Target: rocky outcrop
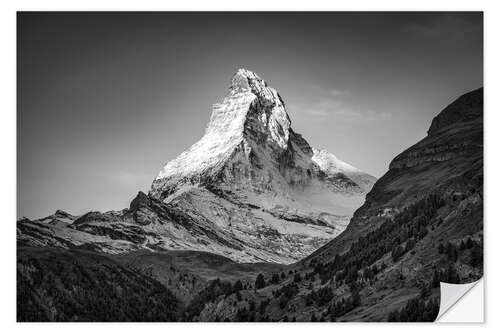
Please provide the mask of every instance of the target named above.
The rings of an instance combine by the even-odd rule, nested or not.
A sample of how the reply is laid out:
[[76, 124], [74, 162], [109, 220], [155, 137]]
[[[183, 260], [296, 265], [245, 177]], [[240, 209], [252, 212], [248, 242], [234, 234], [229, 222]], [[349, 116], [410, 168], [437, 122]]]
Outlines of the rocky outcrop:
[[443, 128], [459, 123], [465, 123], [471, 121], [482, 121], [483, 117], [483, 88], [480, 88], [467, 93], [459, 97], [459, 98], [449, 105], [433, 119], [432, 123], [428, 131], [428, 135], [434, 135]]
[[462, 142], [454, 142], [454, 140], [447, 142], [441, 142], [437, 145], [425, 145], [412, 147], [411, 151], [404, 152], [392, 161], [389, 168], [392, 169], [400, 169], [409, 168], [434, 162], [443, 162], [470, 155], [472, 153], [482, 150], [483, 147], [481, 142], [477, 140], [477, 136], [482, 134], [480, 133], [475, 133], [476, 138], [472, 137], [469, 141], [467, 137], [460, 140]]
[[481, 153], [483, 148], [482, 135], [482, 126], [483, 118], [482, 114], [483, 106], [483, 88], [465, 94], [448, 106], [437, 116], [433, 120], [428, 132], [428, 136], [396, 157], [390, 164], [390, 169], [397, 169], [410, 168], [435, 162], [444, 162]]

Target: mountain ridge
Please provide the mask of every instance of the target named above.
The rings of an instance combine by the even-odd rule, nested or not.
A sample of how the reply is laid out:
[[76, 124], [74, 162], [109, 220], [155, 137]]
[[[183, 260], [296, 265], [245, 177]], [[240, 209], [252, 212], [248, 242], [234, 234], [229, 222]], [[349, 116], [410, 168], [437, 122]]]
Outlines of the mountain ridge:
[[360, 206], [376, 178], [340, 160], [331, 153], [313, 148], [302, 136], [294, 131], [283, 100], [277, 91], [255, 73], [245, 69], [239, 69], [231, 78], [227, 95], [214, 105], [212, 115], [202, 138], [178, 156], [164, 165], [152, 183], [148, 194], [139, 192], [128, 208], [120, 211], [91, 212], [78, 216], [52, 216], [49, 229], [45, 228], [44, 219], [24, 221], [24, 225], [19, 225], [20, 238], [23, 242], [64, 246], [91, 246], [106, 252], [119, 253], [140, 249], [191, 250], [212, 252], [240, 262], [264, 262], [289, 263], [304, 257], [341, 232], [346, 226], [354, 210]]

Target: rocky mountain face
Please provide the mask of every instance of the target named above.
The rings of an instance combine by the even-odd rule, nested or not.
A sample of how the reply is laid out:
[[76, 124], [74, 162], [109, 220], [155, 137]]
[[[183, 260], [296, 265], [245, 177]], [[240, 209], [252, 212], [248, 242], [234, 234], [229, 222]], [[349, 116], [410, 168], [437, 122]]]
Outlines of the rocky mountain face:
[[233, 77], [227, 94], [220, 103], [214, 105], [212, 115], [204, 136], [186, 151], [165, 165], [153, 182], [149, 194], [139, 193], [127, 209], [103, 213], [90, 212], [81, 216], [74, 216], [60, 211], [46, 218], [32, 221], [24, 219], [18, 222], [18, 239], [21, 244], [41, 246], [80, 247], [111, 253], [122, 253], [140, 249], [157, 250], [196, 250], [219, 254], [240, 262], [265, 262], [290, 263], [307, 256], [343, 231], [356, 208], [360, 206], [376, 179], [337, 158], [328, 151], [313, 149], [301, 135], [293, 131], [283, 100], [276, 90], [251, 71], [240, 69]]
[[[354, 237], [358, 237], [378, 227], [386, 218], [395, 216], [411, 204], [432, 194], [437, 194], [446, 198], [451, 198], [451, 202], [460, 202], [467, 197], [477, 204], [475, 211], [482, 211], [483, 159], [483, 89], [481, 88], [461, 96], [436, 116], [432, 122], [426, 137], [394, 158], [389, 167], [389, 171], [377, 181], [373, 188], [367, 196], [365, 202], [355, 213], [346, 231], [337, 239], [319, 250], [315, 255], [337, 252], [345, 250]], [[482, 218], [470, 224], [482, 230]]]
[[[263, 277], [256, 292], [244, 295], [250, 299], [237, 308], [220, 298], [206, 306], [199, 316], [204, 320], [214, 320], [218, 318], [287, 321], [434, 321], [439, 311], [439, 282], [468, 283], [483, 277], [483, 89], [478, 89], [462, 96], [435, 117], [426, 137], [400, 154], [391, 162], [389, 171], [377, 181], [343, 233], [304, 259], [287, 267], [282, 275], [263, 272]], [[252, 303], [265, 305], [265, 312], [249, 311]]]

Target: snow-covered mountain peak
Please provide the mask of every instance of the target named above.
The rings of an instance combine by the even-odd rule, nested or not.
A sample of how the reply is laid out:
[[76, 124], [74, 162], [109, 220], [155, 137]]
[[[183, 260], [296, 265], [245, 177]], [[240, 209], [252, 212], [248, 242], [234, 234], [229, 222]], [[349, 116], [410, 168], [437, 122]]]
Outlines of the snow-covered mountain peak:
[[[166, 187], [186, 180], [191, 181], [201, 175], [214, 175], [231, 155], [237, 146], [244, 144], [249, 154], [253, 145], [259, 145], [266, 142], [275, 149], [283, 151], [287, 149], [291, 123], [283, 102], [277, 91], [271, 87], [255, 73], [245, 69], [239, 69], [232, 78], [228, 92], [221, 102], [213, 105], [213, 111], [204, 135], [200, 140], [176, 158], [165, 165], [156, 178], [152, 188], [152, 194], [159, 196], [160, 192], [165, 193]], [[160, 182], [162, 189], [157, 189]]]
[[278, 92], [252, 71], [240, 68], [231, 78], [228, 92], [220, 102], [214, 105], [212, 114], [203, 137], [179, 156], [166, 164], [152, 184], [148, 198], [187, 212], [195, 220], [206, 221], [211, 228], [216, 227], [227, 232], [237, 241], [230, 246], [249, 246], [245, 255], [235, 248], [223, 250], [238, 260], [248, 256], [261, 259], [289, 262], [290, 258], [298, 258], [308, 253], [324, 242], [340, 233], [345, 227], [355, 209], [361, 205], [367, 192], [375, 182], [375, 178], [340, 160], [328, 151], [313, 149], [302, 136], [294, 131], [284, 103]]
[[[166, 198], [185, 185], [208, 184], [213, 187], [215, 183], [222, 183], [234, 192], [242, 189], [259, 192], [266, 191], [281, 191], [283, 195], [287, 195], [289, 184], [300, 184], [309, 186], [315, 177], [314, 170], [320, 169], [326, 175], [348, 176], [361, 177], [364, 184], [371, 185], [373, 178], [354, 167], [340, 160], [327, 151], [313, 149], [302, 137], [291, 129], [291, 121], [286, 111], [285, 104], [277, 91], [271, 87], [256, 73], [243, 68], [237, 70], [231, 79], [228, 92], [221, 102], [213, 105], [213, 111], [204, 135], [201, 139], [173, 160], [167, 163], [159, 173], [152, 185], [150, 194], [161, 200]], [[364, 188], [358, 181], [352, 179], [357, 184]]]

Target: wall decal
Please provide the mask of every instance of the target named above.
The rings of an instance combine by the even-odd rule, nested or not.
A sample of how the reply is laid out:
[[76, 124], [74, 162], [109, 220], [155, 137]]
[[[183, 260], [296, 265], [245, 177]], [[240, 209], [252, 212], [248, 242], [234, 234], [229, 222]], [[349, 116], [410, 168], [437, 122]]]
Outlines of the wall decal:
[[81, 13], [19, 12], [18, 17], [18, 123], [17, 321], [31, 321], [334, 322], [434, 322], [483, 276], [483, 139], [482, 12], [409, 12], [303, 12]]

